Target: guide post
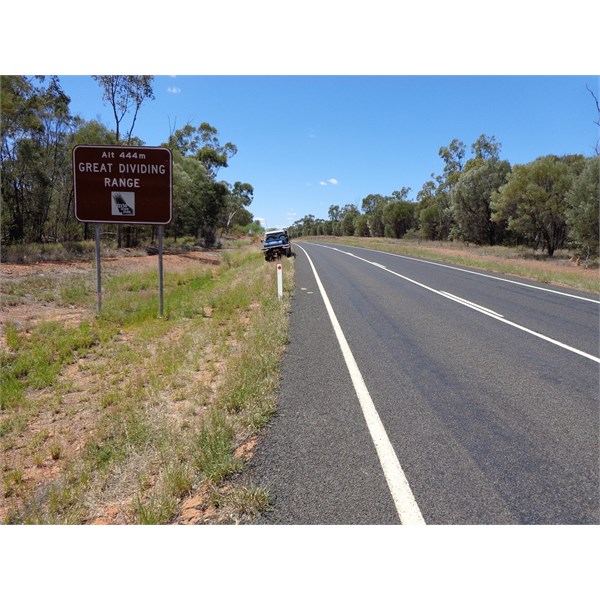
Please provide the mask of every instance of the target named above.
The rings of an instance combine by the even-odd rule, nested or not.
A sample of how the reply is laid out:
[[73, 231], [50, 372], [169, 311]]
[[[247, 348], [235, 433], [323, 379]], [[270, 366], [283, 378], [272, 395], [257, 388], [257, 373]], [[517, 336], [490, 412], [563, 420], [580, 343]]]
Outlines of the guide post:
[[281, 300], [283, 296], [283, 292], [282, 271], [282, 264], [277, 264], [277, 282], [278, 298]]

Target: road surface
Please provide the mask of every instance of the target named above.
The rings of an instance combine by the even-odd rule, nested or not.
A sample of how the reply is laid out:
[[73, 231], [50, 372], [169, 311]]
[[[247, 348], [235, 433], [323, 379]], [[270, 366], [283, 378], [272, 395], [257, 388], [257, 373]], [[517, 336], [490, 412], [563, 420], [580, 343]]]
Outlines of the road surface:
[[259, 519], [264, 523], [311, 524], [599, 524], [599, 297], [581, 292], [359, 248], [302, 242], [296, 245], [296, 287], [292, 305], [288, 350], [283, 361], [278, 415], [259, 445], [249, 471], [254, 482], [269, 487], [274, 506]]

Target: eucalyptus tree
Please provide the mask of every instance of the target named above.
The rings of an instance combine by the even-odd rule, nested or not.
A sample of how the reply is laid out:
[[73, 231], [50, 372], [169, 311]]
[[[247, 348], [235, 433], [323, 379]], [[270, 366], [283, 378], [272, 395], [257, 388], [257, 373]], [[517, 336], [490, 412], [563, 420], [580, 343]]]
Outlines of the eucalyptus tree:
[[[238, 181], [232, 186], [227, 183], [228, 193], [225, 203], [224, 211], [222, 216], [224, 221], [223, 226], [228, 233], [235, 217], [243, 212], [245, 208], [250, 205], [253, 199], [253, 195], [254, 191], [252, 186], [248, 183], [243, 183]], [[250, 222], [252, 222], [252, 216], [249, 212], [250, 216]]]
[[66, 139], [73, 129], [74, 121], [69, 111], [69, 99], [61, 88], [57, 77], [0, 76], [0, 109], [2, 116], [0, 123], [1, 146], [0, 155], [1, 186], [2, 236], [8, 243], [37, 242], [60, 235], [55, 207], [60, 199], [67, 193], [70, 185], [70, 157], [68, 153]]
[[362, 200], [361, 207], [367, 218], [367, 222], [370, 235], [374, 237], [384, 237], [384, 232], [383, 211], [385, 206], [392, 198], [384, 196], [380, 194], [370, 194]]
[[399, 190], [393, 191], [392, 194], [393, 199], [397, 201], [408, 201], [408, 196], [412, 188], [408, 187], [403, 187]]
[[409, 229], [411, 229], [416, 225], [415, 214], [416, 204], [404, 199], [399, 199], [389, 202], [385, 207], [383, 213], [383, 218], [385, 230], [385, 236], [399, 239], [403, 237]]
[[383, 197], [373, 208], [368, 215], [368, 223], [370, 235], [374, 237], [383, 237], [385, 234], [384, 212], [385, 208], [392, 198], [388, 197]]
[[416, 209], [416, 216], [420, 233], [424, 238], [432, 240], [447, 240], [453, 225], [452, 213], [449, 200], [449, 193], [441, 187], [441, 176], [437, 176], [423, 184], [422, 188], [417, 195], [417, 199], [418, 205]]
[[493, 195], [505, 181], [510, 171], [510, 163], [500, 159], [499, 155], [501, 146], [493, 137], [483, 135], [471, 146], [474, 157], [468, 160], [459, 174], [450, 192], [449, 198], [454, 221], [455, 222], [453, 236], [468, 242], [482, 245], [487, 244], [492, 245], [502, 240], [503, 223], [501, 219], [492, 220], [491, 200]]
[[353, 236], [355, 231], [355, 220], [360, 214], [360, 212], [354, 204], [346, 204], [340, 211], [340, 221], [339, 234], [343, 236]]
[[357, 237], [369, 237], [370, 235], [369, 223], [368, 216], [363, 214], [358, 216], [354, 219], [354, 235]]
[[339, 221], [340, 217], [340, 207], [337, 205], [331, 205], [328, 210], [328, 214], [329, 218], [333, 223], [337, 223]]
[[466, 147], [463, 142], [455, 138], [450, 143], [448, 146], [444, 146], [439, 149], [438, 154], [444, 161], [444, 166], [441, 186], [449, 190], [456, 184], [464, 167], [464, 160], [466, 153]]
[[340, 214], [340, 209], [339, 205], [331, 205], [328, 210], [328, 214], [331, 225], [331, 235], [338, 235], [340, 227], [339, 228]]
[[364, 214], [367, 215], [371, 214], [376, 207], [380, 202], [385, 202], [389, 201], [389, 198], [386, 198], [380, 194], [369, 194], [362, 200], [361, 204], [361, 208]]
[[463, 142], [454, 137], [448, 145], [440, 147], [438, 155], [443, 161], [444, 165], [442, 175], [431, 174], [431, 179], [423, 184], [422, 189], [417, 194], [418, 205], [415, 210], [416, 224], [419, 228], [422, 235], [428, 239], [443, 240], [448, 239], [454, 226], [454, 221], [450, 203], [450, 193], [457, 184], [465, 166], [465, 157], [468, 149]]
[[587, 159], [584, 169], [575, 180], [566, 197], [566, 216], [569, 229], [569, 236], [580, 248], [587, 257], [599, 255], [600, 229], [599, 223], [600, 215], [600, 156]]
[[[170, 135], [167, 145], [173, 151], [174, 161], [180, 163], [181, 168], [174, 172], [174, 204], [179, 214], [176, 220], [177, 232], [182, 228], [188, 232], [193, 231], [208, 248], [216, 244], [217, 227], [221, 224], [228, 226], [240, 207], [248, 206], [252, 200], [253, 188], [249, 183], [236, 182], [233, 186], [224, 181], [217, 181], [216, 177], [221, 168], [227, 167], [229, 159], [237, 153], [237, 147], [229, 142], [223, 144], [219, 141], [217, 129], [204, 121], [198, 128], [188, 124]], [[175, 200], [175, 180], [179, 176], [183, 177], [185, 193]]]
[[567, 196], [577, 173], [581, 171], [584, 158], [578, 155], [560, 158], [550, 154], [527, 164], [514, 166], [506, 181], [493, 196], [492, 201], [493, 221], [498, 222], [504, 220], [508, 230], [521, 236], [527, 244], [535, 248], [541, 247], [546, 250], [549, 256], [553, 255], [555, 250], [563, 246], [567, 235]]
[[237, 148], [233, 143], [229, 142], [221, 144], [217, 136], [218, 130], [205, 121], [197, 129], [197, 133], [202, 143], [196, 154], [197, 157], [204, 166], [212, 179], [215, 179], [220, 169], [228, 167], [228, 161], [237, 154]]
[[155, 98], [152, 86], [154, 77], [146, 75], [137, 76], [129, 75], [104, 75], [91, 77], [101, 86], [103, 93], [103, 100], [111, 106], [115, 121], [116, 143], [121, 144], [121, 126], [126, 116], [130, 115], [130, 125], [126, 135], [125, 144], [129, 145], [132, 141], [132, 135], [140, 108], [145, 100]]
[[304, 217], [301, 221], [302, 225], [301, 231], [301, 235], [307, 236], [312, 235], [312, 231], [315, 224], [316, 220], [315, 216], [313, 214], [309, 214]]
[[208, 179], [206, 171], [202, 165], [192, 157], [185, 156], [175, 148], [171, 148], [173, 159], [173, 187], [172, 191], [173, 199], [173, 218], [171, 223], [168, 227], [168, 232], [176, 239], [181, 235], [199, 236], [202, 216], [201, 212], [199, 191], [203, 182]]
[[330, 221], [332, 220], [328, 220], [323, 223], [323, 235], [325, 235], [330, 236], [334, 234], [333, 227], [333, 223]]

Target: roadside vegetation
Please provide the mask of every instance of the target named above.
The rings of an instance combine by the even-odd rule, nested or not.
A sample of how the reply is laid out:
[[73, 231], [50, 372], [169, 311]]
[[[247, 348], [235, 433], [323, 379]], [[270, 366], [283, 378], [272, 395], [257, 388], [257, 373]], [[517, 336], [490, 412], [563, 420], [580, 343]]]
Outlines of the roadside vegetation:
[[[172, 220], [165, 228], [164, 318], [158, 319], [157, 268], [148, 255], [156, 253], [156, 230], [150, 226], [102, 224], [103, 313], [96, 317], [93, 227], [74, 218], [72, 149], [80, 144], [143, 146], [145, 142], [133, 134], [138, 114], [154, 97], [153, 76], [95, 75], [99, 100], [113, 107], [114, 127], [75, 116], [56, 76], [0, 76], [1, 253], [2, 283], [0, 413], [1, 474], [0, 521], [15, 523], [104, 523], [239, 522], [268, 504], [268, 492], [241, 481], [244, 462], [252, 452], [253, 441], [273, 414], [281, 354], [285, 344], [288, 297], [292, 286], [293, 261], [286, 261], [284, 276], [285, 301], [276, 300], [276, 274], [256, 247], [250, 250], [246, 240], [256, 239], [264, 229], [248, 209], [254, 197], [251, 183], [222, 180], [222, 172], [238, 152], [234, 143], [220, 141], [217, 129], [206, 122], [173, 130], [161, 145], [172, 150]], [[180, 257], [177, 270], [168, 268]]]
[[501, 144], [492, 136], [482, 134], [471, 146], [471, 157], [467, 159], [467, 146], [457, 138], [439, 149], [438, 154], [443, 162], [443, 172], [423, 183], [421, 190], [414, 194], [410, 188], [402, 187], [388, 195], [373, 192], [364, 197], [360, 204], [331, 205], [326, 220], [310, 214], [296, 221], [289, 229], [290, 236], [333, 236], [446, 243], [453, 242], [484, 248], [497, 248], [500, 257], [505, 247], [508, 255], [529, 251], [528, 255], [538, 257], [544, 253], [549, 259], [565, 251], [583, 268], [598, 266], [600, 230], [600, 151], [597, 147], [593, 156], [577, 154], [563, 156], [547, 155], [525, 164], [512, 165], [501, 157]]
[[[293, 260], [284, 262], [284, 301], [276, 299], [276, 271], [254, 246], [218, 252], [218, 264], [189, 259], [189, 267], [165, 270], [163, 319], [157, 319], [157, 275], [155, 266], [132, 269], [108, 262], [103, 275], [105, 292], [101, 317], [95, 317], [94, 271], [58, 270], [47, 277], [23, 276], [2, 281], [3, 302], [16, 309], [28, 303], [40, 316], [26, 328], [21, 323], [8, 321], [2, 331], [0, 439], [3, 457], [0, 520], [6, 523], [240, 523], [269, 506], [268, 491], [246, 482], [242, 471], [257, 438], [275, 412], [280, 360], [286, 343], [288, 302], [293, 280]], [[78, 315], [70, 321], [52, 317], [62, 308]]]

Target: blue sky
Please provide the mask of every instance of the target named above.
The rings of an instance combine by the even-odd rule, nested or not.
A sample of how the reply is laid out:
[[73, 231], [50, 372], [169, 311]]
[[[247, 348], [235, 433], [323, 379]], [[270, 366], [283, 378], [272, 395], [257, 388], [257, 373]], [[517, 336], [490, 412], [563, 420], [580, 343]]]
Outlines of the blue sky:
[[275, 0], [230, 0], [226, 3], [191, 3], [180, 0], [146, 4], [107, 0], [89, 12], [73, 12], [70, 0], [8, 4], [2, 14], [6, 23], [27, 23], [27, 38], [35, 43], [24, 43], [22, 27], [4, 27], [0, 43], [0, 73], [60, 75], [74, 113], [88, 119], [97, 118], [114, 128], [113, 118], [90, 74], [155, 74], [155, 100], [144, 105], [134, 131], [150, 147], [166, 141], [171, 129], [206, 121], [218, 129], [220, 141], [235, 143], [239, 152], [218, 175], [229, 182], [242, 181], [252, 184], [255, 192], [250, 211], [270, 227], [285, 226], [309, 213], [325, 219], [330, 205], [359, 204], [368, 193], [386, 194], [410, 186], [413, 199], [431, 174], [443, 171], [438, 149], [457, 137], [469, 147], [482, 134], [493, 135], [502, 146], [501, 156], [513, 163], [527, 162], [545, 154], [592, 153], [598, 133], [594, 103], [586, 84], [600, 97], [598, 74], [597, 15], [588, 0], [572, 0], [567, 4], [504, 0], [501, 4], [467, 0], [422, 0], [416, 4], [371, 0], [367, 5], [339, 0], [304, 0], [300, 3]]
[[[220, 142], [232, 142], [239, 148], [228, 168], [220, 170], [219, 179], [247, 182], [254, 186], [254, 200], [250, 208], [255, 217], [264, 220], [268, 228], [286, 226], [309, 213], [325, 219], [330, 205], [359, 204], [370, 193], [388, 195], [404, 186], [411, 188], [410, 198], [415, 198], [423, 183], [444, 169], [437, 151], [456, 137], [469, 147], [482, 134], [493, 136], [502, 144], [501, 156], [513, 164], [527, 162], [545, 154], [592, 154], [598, 133], [594, 101], [586, 85], [599, 96], [597, 76], [582, 76], [192, 76], [157, 76], [154, 82], [155, 100], [143, 105], [133, 132], [150, 147], [166, 141], [171, 129], [206, 121], [218, 129]], [[90, 76], [60, 76], [64, 90], [71, 98], [71, 111], [87, 119], [97, 118], [114, 129], [114, 121], [108, 106], [103, 106], [100, 87]]]

